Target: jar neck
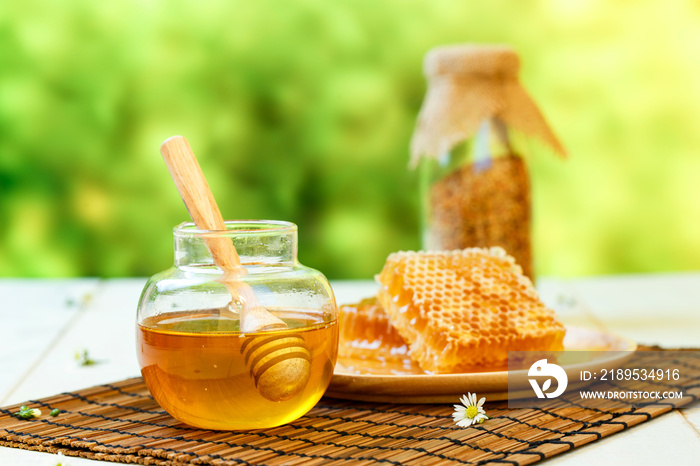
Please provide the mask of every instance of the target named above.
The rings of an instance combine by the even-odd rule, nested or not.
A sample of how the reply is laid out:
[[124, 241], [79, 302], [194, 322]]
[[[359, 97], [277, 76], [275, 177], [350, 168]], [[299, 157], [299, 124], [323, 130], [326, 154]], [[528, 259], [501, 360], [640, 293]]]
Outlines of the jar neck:
[[240, 259], [242, 266], [249, 267], [271, 265], [278, 265], [291, 266], [297, 264], [297, 228], [295, 224], [289, 222], [260, 220], [238, 220], [234, 221], [225, 221], [227, 230], [200, 230], [191, 222], [183, 223], [175, 227], [174, 231], [175, 267], [196, 267], [216, 269], [212, 255], [207, 247], [205, 239], [214, 238], [226, 238], [233, 242]]

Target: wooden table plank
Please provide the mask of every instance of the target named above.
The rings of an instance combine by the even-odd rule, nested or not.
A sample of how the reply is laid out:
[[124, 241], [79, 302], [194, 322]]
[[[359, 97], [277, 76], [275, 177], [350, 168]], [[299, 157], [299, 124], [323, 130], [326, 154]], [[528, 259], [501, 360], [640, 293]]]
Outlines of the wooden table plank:
[[578, 279], [572, 282], [572, 288], [594, 315], [611, 332], [623, 335], [640, 343], [649, 344], [656, 344], [667, 347], [687, 347], [700, 348], [700, 273], [674, 273], [667, 274], [613, 276]]
[[60, 463], [63, 466], [93, 466], [100, 465], [105, 466], [115, 464], [102, 461], [92, 460], [81, 458], [63, 456], [52, 454], [18, 449], [6, 447], [0, 447], [0, 464], [10, 466], [56, 466]]
[[[62, 392], [114, 381], [139, 375], [140, 371], [136, 359], [135, 337], [136, 311], [139, 296], [145, 283], [145, 279], [114, 279], [99, 283], [92, 293], [92, 297], [83, 310], [46, 355], [8, 397], [4, 404], [17, 403]], [[88, 350], [90, 357], [98, 363], [91, 366], [78, 366], [73, 355], [84, 349]]]
[[59, 339], [85, 309], [98, 284], [98, 279], [32, 280], [20, 279], [1, 279], [0, 284], [0, 327], [4, 336], [0, 339], [0, 405], [8, 404], [19, 383], [35, 370], [37, 365], [45, 358]]

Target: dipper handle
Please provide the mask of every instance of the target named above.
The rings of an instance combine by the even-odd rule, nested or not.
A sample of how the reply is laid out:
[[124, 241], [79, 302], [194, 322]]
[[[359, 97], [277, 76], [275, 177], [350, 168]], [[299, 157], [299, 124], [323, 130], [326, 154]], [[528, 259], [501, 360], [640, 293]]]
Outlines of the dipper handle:
[[[225, 223], [199, 164], [195, 157], [187, 140], [182, 136], [174, 136], [164, 141], [161, 146], [161, 153], [173, 180], [187, 208], [190, 215], [199, 229], [204, 230], [226, 230]], [[229, 238], [221, 237], [204, 237], [205, 242], [216, 264], [227, 273], [236, 273], [240, 276], [245, 273], [241, 266], [239, 257], [233, 244]]]
[[[198, 162], [186, 138], [182, 136], [174, 136], [165, 140], [161, 146], [161, 153], [173, 180], [195, 224], [200, 230], [221, 231], [227, 229], [220, 211]], [[207, 237], [205, 233], [203, 237], [216, 265], [225, 272], [222, 281], [227, 287], [233, 298], [233, 302], [238, 304], [242, 332], [247, 333], [288, 327], [283, 321], [274, 316], [259, 303], [250, 285], [238, 279], [247, 272], [241, 265], [239, 256], [230, 238], [214, 235]]]

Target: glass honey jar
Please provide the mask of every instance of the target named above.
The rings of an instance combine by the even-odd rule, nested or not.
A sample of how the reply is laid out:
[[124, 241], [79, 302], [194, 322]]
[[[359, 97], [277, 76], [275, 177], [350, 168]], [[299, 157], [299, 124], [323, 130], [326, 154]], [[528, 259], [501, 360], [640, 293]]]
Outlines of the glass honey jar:
[[[150, 277], [140, 298], [137, 316], [137, 353], [143, 378], [155, 400], [171, 415], [182, 422], [200, 428], [224, 430], [241, 430], [267, 428], [293, 421], [303, 415], [315, 405], [327, 388], [336, 363], [338, 340], [337, 309], [331, 286], [321, 273], [300, 264], [297, 259], [297, 226], [286, 221], [226, 221], [226, 231], [202, 231], [192, 223], [184, 223], [174, 227], [175, 261], [174, 267]], [[215, 264], [205, 242], [215, 238], [232, 241], [245, 270], [237, 279], [250, 287], [261, 305], [271, 314], [286, 324], [273, 329], [242, 333], [240, 314], [243, 310], [224, 283], [225, 275]]]
[[423, 248], [429, 250], [449, 250], [473, 247], [502, 247], [513, 257], [529, 278], [534, 278], [531, 245], [531, 197], [530, 180], [524, 156], [530, 138], [540, 141], [555, 153], [564, 157], [566, 152], [535, 104], [518, 80], [520, 61], [514, 50], [507, 46], [462, 44], [434, 48], [425, 56], [424, 69], [428, 82], [428, 88], [411, 142], [411, 167], [419, 167], [421, 174]]

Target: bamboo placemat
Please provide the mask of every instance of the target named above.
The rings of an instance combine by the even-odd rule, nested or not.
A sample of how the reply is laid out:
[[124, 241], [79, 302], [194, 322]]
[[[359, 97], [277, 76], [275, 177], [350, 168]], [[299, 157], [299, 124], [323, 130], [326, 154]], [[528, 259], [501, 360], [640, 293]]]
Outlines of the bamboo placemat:
[[[565, 452], [649, 420], [669, 411], [696, 401], [700, 394], [700, 364], [695, 353], [680, 353], [672, 359], [647, 360], [656, 353], [637, 352], [625, 367], [659, 367], [668, 366], [681, 367], [681, 379], [671, 382], [644, 381], [623, 388], [645, 390], [683, 390], [683, 398], [636, 405], [628, 401], [592, 400], [575, 402], [573, 394], [563, 396], [536, 407], [509, 409], [506, 402], [486, 403], [486, 410], [491, 419], [480, 425], [460, 429], [452, 422], [452, 405], [401, 405], [366, 403], [323, 398], [309, 413], [293, 423], [272, 429], [241, 432], [219, 432], [191, 428], [170, 417], [151, 398], [140, 377], [23, 403], [44, 411], [57, 408], [63, 412], [56, 418], [44, 416], [38, 419], [23, 420], [13, 416], [20, 404], [0, 409], [0, 445], [126, 463], [168, 465], [195, 464], [234, 465], [259, 464], [275, 465], [284, 464], [464, 464], [477, 465], [500, 464], [525, 465]], [[595, 384], [597, 390], [614, 390], [621, 387], [609, 382]]]

